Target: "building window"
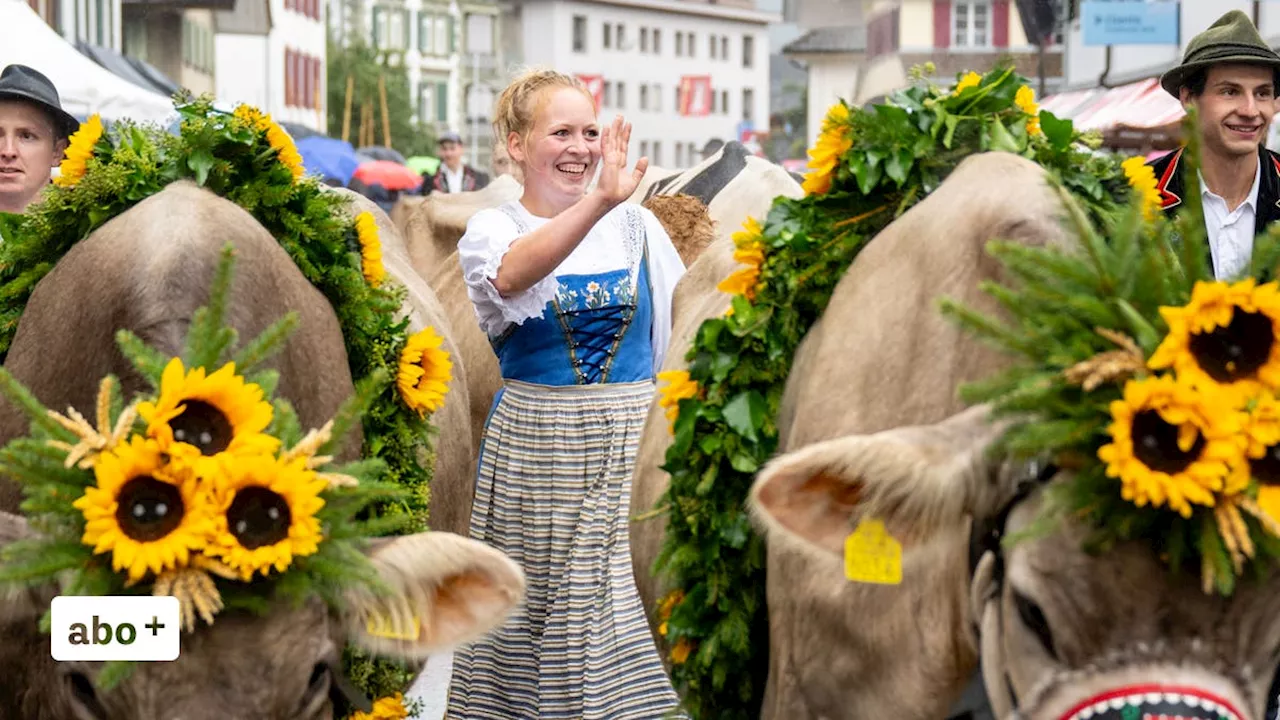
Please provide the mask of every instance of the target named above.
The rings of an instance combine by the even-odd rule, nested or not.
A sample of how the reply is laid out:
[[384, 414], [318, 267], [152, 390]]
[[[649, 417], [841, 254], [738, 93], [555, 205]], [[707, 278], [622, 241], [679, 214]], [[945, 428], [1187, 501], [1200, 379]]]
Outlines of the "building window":
[[469, 13], [466, 17], [465, 30], [466, 28], [465, 48], [468, 53], [483, 55], [490, 55], [494, 53], [496, 48], [495, 27], [495, 16], [488, 13]]
[[691, 58], [696, 56], [696, 37], [694, 33], [686, 33], [687, 39], [687, 55]]
[[640, 30], [640, 52], [648, 52], [648, 28], [643, 26]]
[[648, 156], [649, 152], [649, 141], [641, 141], [640, 146], [640, 156], [644, 157]]
[[720, 40], [721, 46], [721, 58], [725, 60], [729, 60], [729, 40], [727, 36], [721, 36]]
[[373, 28], [374, 44], [377, 49], [388, 50], [406, 50], [409, 45], [409, 24], [408, 11], [402, 8], [382, 7], [373, 7]]
[[990, 28], [991, 8], [989, 0], [956, 0], [952, 13], [953, 31], [953, 46], [964, 48], [985, 48], [990, 46]]
[[586, 52], [587, 38], [587, 20], [585, 16], [575, 15], [573, 18], [573, 52]]
[[620, 50], [627, 50], [625, 38], [625, 29], [623, 24], [620, 23], [616, 25], [615, 33], [616, 47]]
[[661, 95], [661, 84], [653, 84], [653, 110], [659, 112], [662, 110]]
[[679, 142], [675, 142], [675, 164], [676, 168], [681, 169], [685, 168], [684, 161], [684, 145]]
[[681, 108], [681, 89], [678, 84], [673, 87], [674, 93], [674, 100], [673, 107], [676, 112], [679, 113]]
[[675, 34], [675, 55], [678, 57], [683, 56], [684, 52], [684, 36], [683, 32], [677, 31]]
[[600, 104], [604, 107], [613, 107], [613, 82], [605, 80], [603, 84], [602, 99]]
[[639, 110], [649, 110], [648, 95], [649, 89], [647, 85], [641, 84], [639, 88]]
[[743, 53], [742, 60], [742, 68], [753, 68], [754, 37], [749, 35], [744, 35], [742, 46]]
[[742, 101], [743, 105], [742, 114], [742, 119], [750, 124], [754, 123], [754, 93], [753, 89], [747, 88], [742, 91]]
[[721, 113], [726, 115], [729, 114], [729, 95], [727, 90], [721, 90]]
[[661, 30], [658, 28], [653, 28], [653, 54], [661, 54]]
[[653, 155], [650, 162], [654, 165], [661, 165], [662, 160], [661, 159], [662, 154], [661, 141], [653, 141]]
[[446, 8], [440, 8], [433, 11], [423, 11], [419, 13], [418, 46], [419, 52], [425, 55], [440, 56], [448, 56], [452, 49], [452, 44], [450, 40], [453, 34], [453, 18], [449, 16]]
[[608, 23], [603, 23], [603, 48], [607, 49], [611, 49], [613, 45], [612, 40], [612, 36], [613, 26]]
[[616, 102], [616, 107], [619, 109], [625, 109], [626, 105], [625, 99], [626, 95], [625, 90], [625, 83], [619, 80], [616, 84], [616, 94], [615, 98]]
[[713, 35], [709, 35], [709, 56], [712, 60], [717, 58], [717, 46], [718, 48], [717, 36]]

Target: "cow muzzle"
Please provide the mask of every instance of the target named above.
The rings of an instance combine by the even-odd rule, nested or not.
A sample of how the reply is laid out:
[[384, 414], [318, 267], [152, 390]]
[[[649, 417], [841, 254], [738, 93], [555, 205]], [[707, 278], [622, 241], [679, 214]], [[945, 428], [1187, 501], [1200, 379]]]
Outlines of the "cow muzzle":
[[1238, 679], [1192, 663], [1182, 664], [1176, 661], [1120, 665], [1105, 669], [1064, 671], [1030, 691], [1022, 704], [1016, 704], [1013, 716], [1027, 720], [1260, 720], [1261, 709]]
[[1249, 720], [1236, 703], [1224, 696], [1195, 686], [1157, 683], [1116, 687], [1093, 695], [1077, 702], [1059, 716], [1057, 720]]

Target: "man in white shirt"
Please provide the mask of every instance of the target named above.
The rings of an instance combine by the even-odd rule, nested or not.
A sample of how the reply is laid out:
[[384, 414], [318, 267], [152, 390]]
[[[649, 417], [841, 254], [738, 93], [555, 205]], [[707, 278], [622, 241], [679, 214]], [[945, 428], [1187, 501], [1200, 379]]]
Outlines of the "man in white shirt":
[[[1202, 197], [1208, 241], [1207, 259], [1217, 279], [1232, 279], [1249, 269], [1254, 238], [1280, 217], [1280, 156], [1264, 147], [1275, 112], [1275, 95], [1280, 56], [1267, 45], [1247, 15], [1237, 10], [1226, 14], [1189, 44], [1182, 63], [1161, 78], [1162, 87], [1187, 106], [1196, 108], [1201, 139], [1201, 171], [1195, 185]], [[1189, 185], [1179, 170], [1184, 148], [1152, 161], [1166, 213], [1173, 213], [1181, 203]]]
[[441, 163], [435, 174], [427, 180], [426, 194], [433, 192], [453, 193], [475, 191], [483, 188], [489, 183], [489, 177], [484, 173], [465, 164], [463, 160], [465, 149], [461, 136], [452, 130], [441, 134], [437, 141], [438, 151]]

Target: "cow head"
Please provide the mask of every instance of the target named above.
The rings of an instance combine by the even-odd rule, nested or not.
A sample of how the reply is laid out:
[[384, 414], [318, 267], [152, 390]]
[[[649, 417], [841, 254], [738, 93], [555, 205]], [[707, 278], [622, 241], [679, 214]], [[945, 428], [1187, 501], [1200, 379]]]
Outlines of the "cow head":
[[970, 522], [976, 528], [970, 591], [971, 610], [973, 641], [980, 644], [985, 685], [998, 716], [1042, 720], [1161, 718], [1260, 720], [1280, 657], [1280, 577], [1266, 574], [1241, 583], [1229, 598], [1203, 592], [1198, 574], [1172, 574], [1157, 548], [1139, 543], [1120, 545], [1101, 553], [1085, 552], [1085, 529], [1067, 520], [1047, 531], [1011, 537], [1030, 528], [1047, 489], [1066, 479], [1065, 471], [1010, 461], [989, 451], [1001, 428], [980, 405], [936, 424], [845, 437], [815, 444], [777, 458], [759, 475], [752, 492], [752, 505], [770, 532], [770, 542], [798, 541], [809, 550], [842, 556], [850, 530], [865, 518], [878, 518], [902, 545], [903, 576], [928, 570], [924, 560], [912, 557], [912, 549], [941, 532]]
[[[349, 592], [343, 610], [330, 610], [316, 598], [299, 604], [276, 601], [267, 612], [223, 611], [214, 623], [182, 636], [181, 656], [174, 662], [139, 663], [123, 682], [105, 691], [96, 686], [102, 663], [53, 662], [48, 637], [38, 630], [38, 620], [60, 588], [50, 585], [0, 598], [0, 625], [4, 630], [4, 651], [0, 651], [1, 683], [0, 715], [33, 719], [109, 720], [246, 718], [313, 720], [341, 717], [334, 708], [362, 701], [342, 674], [343, 649], [348, 643], [381, 657], [402, 660], [410, 667], [435, 652], [447, 650], [477, 637], [498, 625], [524, 594], [524, 574], [514, 562], [484, 544], [443, 532], [428, 532], [370, 542], [366, 553], [390, 593]], [[0, 544], [29, 534], [25, 520], [18, 516], [0, 512]]]

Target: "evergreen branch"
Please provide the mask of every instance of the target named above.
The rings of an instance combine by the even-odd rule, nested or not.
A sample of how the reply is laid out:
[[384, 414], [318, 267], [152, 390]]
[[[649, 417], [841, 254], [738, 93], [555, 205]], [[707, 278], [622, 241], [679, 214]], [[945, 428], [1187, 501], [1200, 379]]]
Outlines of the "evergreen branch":
[[290, 311], [243, 347], [232, 359], [238, 371], [246, 375], [256, 369], [257, 365], [270, 357], [280, 350], [287, 339], [296, 330], [299, 321], [296, 311]]
[[158, 392], [163, 371], [170, 360], [163, 353], [146, 343], [136, 335], [127, 329], [121, 329], [116, 334], [116, 342], [122, 353], [138, 373], [147, 380], [154, 392]]
[[235, 330], [224, 326], [224, 322], [236, 252], [229, 242], [223, 249], [211, 284], [208, 304], [198, 309], [194, 314], [186, 342], [185, 363], [187, 368], [203, 367], [211, 372], [217, 367], [220, 356], [235, 341]]

